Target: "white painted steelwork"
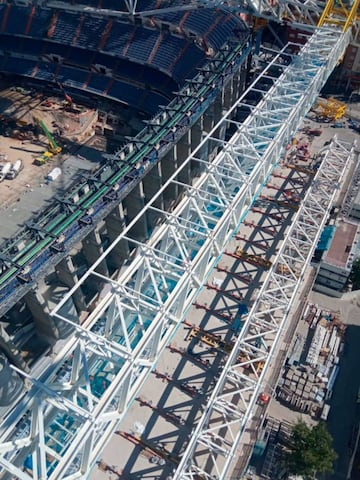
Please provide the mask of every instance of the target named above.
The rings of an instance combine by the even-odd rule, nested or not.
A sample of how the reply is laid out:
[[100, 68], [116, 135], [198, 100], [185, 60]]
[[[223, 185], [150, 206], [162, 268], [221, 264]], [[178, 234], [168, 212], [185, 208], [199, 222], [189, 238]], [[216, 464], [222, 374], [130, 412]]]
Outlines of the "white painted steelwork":
[[[237, 124], [238, 130], [227, 142], [216, 140], [215, 131], [225, 129], [243, 98], [238, 101], [113, 244], [53, 311], [54, 320], [72, 323], [75, 333], [41, 373], [28, 375], [20, 372], [26, 379], [27, 392], [3, 422], [0, 431], [0, 461], [2, 478], [37, 479], [73, 479], [87, 476], [166, 346], [169, 342], [233, 234], [260, 192], [269, 175], [342, 54], [349, 41], [349, 34], [341, 34], [335, 29], [318, 29], [286, 69], [281, 59], [291, 58], [286, 49], [278, 53], [265, 71], [265, 75], [272, 66], [280, 65], [285, 70], [243, 124]], [[233, 451], [206, 436], [207, 418], [206, 414], [199, 425], [178, 472], [178, 477], [195, 476], [192, 467], [199, 469], [196, 459], [198, 442], [205, 442], [212, 459], [215, 451], [226, 457], [225, 470], [232, 459]], [[98, 282], [100, 293], [92, 311], [79, 327], [66, 317], [66, 303], [89, 277]], [[118, 243], [126, 241], [137, 245], [137, 255], [115, 280], [96, 273], [96, 268]], [[254, 401], [254, 393], [242, 400], [245, 414], [228, 401], [214, 395], [207, 408], [211, 413], [215, 407], [224, 412], [224, 425], [234, 422], [238, 432], [233, 434], [234, 440], [239, 441], [244, 423], [250, 416]], [[131, 229], [149, 213], [160, 215], [162, 221], [146, 245], [131, 238]], [[157, 209], [156, 202], [166, 189], [174, 185], [184, 190], [177, 206], [171, 213]], [[240, 381], [245, 381], [250, 392], [257, 392], [260, 379], [239, 378], [230, 360], [215, 391], [221, 395], [223, 387], [232, 375], [237, 389]], [[197, 163], [202, 174], [190, 186], [179, 180], [190, 163]], [[260, 327], [277, 335], [281, 324], [276, 320], [260, 318]], [[283, 252], [284, 261], [291, 265], [292, 254], [299, 254], [296, 243]], [[219, 152], [214, 158], [208, 158], [209, 142], [218, 144]], [[288, 286], [282, 276], [276, 279], [283, 285], [282, 301], [286, 298]], [[312, 238], [304, 226], [305, 244], [310, 252]], [[270, 302], [269, 292], [265, 291], [261, 301]], [[237, 348], [247, 348], [247, 337]]]
[[[310, 26], [316, 26], [319, 19], [324, 9], [326, 2], [313, 0], [293, 0], [289, 1], [283, 0], [248, 0], [240, 1], [232, 0], [227, 2], [226, 7], [231, 10], [250, 14], [258, 17], [276, 21], [285, 21], [301, 25], [306, 29]], [[170, 7], [168, 1], [158, 2], [156, 9], [151, 9], [146, 3], [136, 0], [125, 0], [125, 9], [121, 10], [104, 8], [100, 8], [78, 4], [71, 4], [65, 1], [53, 0], [44, 0], [42, 3], [48, 7], [75, 12], [82, 12], [92, 14], [119, 17], [139, 16], [146, 17], [178, 11], [184, 11], [206, 7], [209, 8], [215, 8], [224, 4], [222, 0], [188, 0], [174, 2]], [[33, 3], [29, 0], [15, 0], [15, 2], [21, 5]]]
[[[355, 144], [341, 142], [334, 138], [304, 199], [288, 231], [249, 313], [244, 326], [225, 365], [209, 399], [205, 410], [190, 439], [177, 470], [173, 476], [173, 480], [225, 479], [230, 469], [243, 453], [242, 449], [249, 440], [249, 431], [254, 431], [261, 420], [260, 415], [255, 415], [257, 407], [256, 403], [260, 393], [274, 387], [265, 380], [271, 360], [275, 357], [280, 338], [286, 329], [290, 311], [293, 306], [300, 286], [330, 212], [334, 200], [337, 196], [344, 176], [355, 154]], [[243, 367], [253, 365], [251, 372]], [[261, 369], [255, 368], [260, 363], [265, 363]]]

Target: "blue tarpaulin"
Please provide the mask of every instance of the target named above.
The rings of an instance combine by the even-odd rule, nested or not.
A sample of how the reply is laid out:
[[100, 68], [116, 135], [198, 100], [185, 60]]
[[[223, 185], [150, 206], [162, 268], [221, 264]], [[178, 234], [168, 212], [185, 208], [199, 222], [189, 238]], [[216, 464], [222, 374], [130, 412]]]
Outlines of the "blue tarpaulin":
[[326, 226], [323, 230], [317, 245], [317, 250], [319, 250], [323, 251], [328, 250], [329, 247], [332, 239], [334, 235], [336, 228], [333, 224], [332, 226]]

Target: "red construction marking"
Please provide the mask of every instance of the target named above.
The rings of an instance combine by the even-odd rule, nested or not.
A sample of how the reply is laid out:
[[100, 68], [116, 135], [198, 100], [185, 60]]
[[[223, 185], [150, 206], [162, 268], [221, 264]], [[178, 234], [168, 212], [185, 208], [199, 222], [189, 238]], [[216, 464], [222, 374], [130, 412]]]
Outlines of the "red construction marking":
[[267, 212], [257, 208], [254, 208], [254, 207], [250, 209], [255, 213], [258, 213], [264, 216], [266, 216], [275, 220], [279, 222], [281, 222], [284, 220], [285, 216], [280, 214], [268, 213]]
[[215, 268], [220, 272], [224, 272], [236, 278], [245, 283], [250, 284], [253, 280], [252, 276], [250, 275], [243, 275], [236, 272], [233, 272], [230, 270], [229, 269], [218, 266]]
[[[227, 290], [223, 289], [220, 288], [211, 284], [206, 284], [207, 289], [211, 289], [219, 292], [229, 296], [235, 299], [236, 300], [243, 300], [243, 296], [240, 294], [235, 294]], [[231, 314], [230, 317], [232, 318]]]
[[121, 56], [126, 56], [128, 50], [135, 36], [137, 29], [137, 27], [134, 27], [133, 31], [131, 33], [127, 43], [126, 44], [122, 52]]
[[260, 198], [282, 207], [294, 210], [298, 210], [299, 207], [300, 206], [291, 201], [286, 200], [282, 200], [264, 195], [260, 195]]
[[92, 76], [92, 72], [89, 72], [89, 73], [85, 81], [82, 86], [83, 89], [86, 89], [90, 81]]
[[72, 41], [72, 44], [76, 44], [80, 35], [83, 24], [85, 20], [85, 16], [83, 15], [81, 15], [79, 23], [76, 29], [74, 37]]
[[110, 33], [113, 23], [113, 19], [109, 19], [105, 27], [98, 45], [98, 49], [102, 50], [104, 47], [106, 43]]
[[163, 39], [163, 33], [160, 33], [160, 34], [157, 39], [150, 54], [148, 58], [147, 63], [151, 64], [154, 58], [161, 43]]
[[190, 14], [190, 11], [189, 10], [186, 12], [185, 13], [180, 21], [178, 26], [181, 31], [182, 29], [182, 28], [186, 20]]
[[274, 176], [276, 178], [280, 178], [286, 180], [288, 179], [288, 177], [280, 174], [273, 173], [272, 176]]
[[257, 241], [245, 238], [245, 237], [239, 235], [235, 235], [235, 238], [239, 240], [245, 241], [245, 242], [254, 246], [265, 251], [267, 251], [269, 247], [269, 246], [265, 244], [265, 245]]
[[207, 311], [211, 311], [211, 308], [209, 307], [205, 304], [201, 304], [197, 302], [194, 302], [193, 304], [196, 308], [203, 309]]
[[34, 77], [35, 77], [38, 71], [38, 64], [36, 64], [33, 69], [31, 76]]
[[7, 23], [11, 8], [11, 4], [9, 2], [6, 7], [5, 13], [3, 19], [1, 26], [1, 32], [4, 32], [6, 29]]
[[276, 186], [271, 184], [266, 184], [265, 188], [274, 189], [278, 191], [281, 190], [281, 187]]
[[[226, 314], [219, 312], [216, 310], [207, 306], [206, 304], [200, 304], [196, 302], [195, 302], [192, 304], [198, 308], [203, 309], [211, 313], [216, 316], [226, 320], [228, 322], [232, 322], [233, 320], [233, 316], [230, 314]], [[223, 290], [219, 289], [218, 291], [222, 293], [226, 293]]]
[[285, 167], [303, 173], [307, 174], [310, 176], [314, 176], [316, 172], [310, 168], [308, 168], [296, 165], [290, 164], [285, 164]]
[[270, 268], [271, 264], [272, 263], [264, 258], [252, 254], [248, 254], [244, 252], [242, 254], [236, 253], [225, 252], [225, 254], [232, 257], [248, 263], [255, 266], [260, 268], [264, 268], [266, 270]]
[[166, 347], [173, 353], [177, 353], [184, 357], [188, 358], [189, 360], [207, 368], [211, 367], [210, 366], [210, 362], [208, 359], [204, 360], [200, 357], [196, 355], [190, 354], [187, 350], [183, 348], [179, 348], [171, 344]]
[[180, 416], [157, 406], [154, 406], [151, 401], [148, 401], [139, 397], [134, 400], [137, 400], [140, 404], [140, 406], [147, 406], [153, 410], [154, 411], [160, 414], [163, 418], [176, 426], [183, 425], [185, 425], [185, 420]]
[[274, 229], [260, 225], [257, 224], [253, 222], [251, 222], [244, 220], [244, 225], [258, 229], [272, 236], [275, 236], [277, 233], [278, 232]]
[[111, 88], [114, 82], [114, 78], [111, 78], [107, 86], [103, 92], [104, 95], [107, 95]]
[[35, 14], [36, 8], [37, 7], [33, 6], [30, 12], [27, 23], [25, 29], [24, 34], [27, 35], [29, 34], [31, 27], [34, 14]]

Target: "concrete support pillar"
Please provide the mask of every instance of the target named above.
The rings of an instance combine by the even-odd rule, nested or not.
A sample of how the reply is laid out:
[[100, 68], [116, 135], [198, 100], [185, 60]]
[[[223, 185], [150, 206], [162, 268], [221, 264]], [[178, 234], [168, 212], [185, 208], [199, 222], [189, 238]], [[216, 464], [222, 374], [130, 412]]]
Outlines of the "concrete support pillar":
[[[201, 117], [193, 126], [191, 129], [191, 151], [198, 147], [200, 143], [203, 136], [203, 118]], [[199, 176], [202, 170], [202, 164], [195, 160], [191, 160], [191, 167], [192, 177]], [[194, 156], [201, 159], [201, 152], [200, 151]]]
[[203, 117], [203, 130], [204, 132], [209, 133], [212, 129], [214, 126], [214, 120], [213, 109], [213, 105], [209, 105], [211, 106], [204, 112]]
[[[125, 225], [125, 221], [124, 210], [121, 202], [119, 205], [114, 208], [105, 220], [106, 227], [108, 236], [110, 243], [113, 243], [118, 237], [124, 229]], [[129, 257], [130, 251], [128, 241], [125, 239], [121, 239], [115, 246], [112, 250], [110, 254], [109, 258], [114, 267], [118, 269], [122, 266], [125, 260]]]
[[189, 129], [181, 138], [176, 145], [176, 160], [177, 158], [178, 165], [183, 163], [186, 158], [190, 155], [191, 151], [191, 129]]
[[[163, 185], [170, 178], [178, 167], [178, 163], [176, 153], [176, 144], [165, 156], [161, 161], [161, 165], [163, 180]], [[178, 197], [179, 193], [179, 187], [175, 183], [171, 183], [166, 189], [163, 194], [164, 203], [164, 207], [167, 211]]]
[[[95, 229], [89, 233], [82, 243], [84, 256], [85, 256], [87, 263], [90, 266], [94, 264], [104, 252], [102, 245], [100, 234], [98, 229]], [[104, 260], [97, 266], [96, 270], [97, 272], [106, 276], [109, 274], [106, 262], [106, 260]]]
[[[144, 206], [144, 194], [143, 185], [141, 181], [130, 193], [124, 200], [123, 204], [124, 204], [126, 211], [127, 224], [129, 223], [137, 216], [140, 211]], [[143, 242], [148, 239], [149, 234], [146, 215], [144, 215], [139, 218], [134, 226], [130, 231], [130, 235], [138, 241]]]
[[[190, 145], [191, 132], [190, 130], [181, 138], [180, 142], [175, 145], [174, 153], [175, 155], [175, 162], [178, 168], [183, 164], [189, 155]], [[178, 175], [177, 179], [182, 183], [189, 185], [191, 181], [191, 165], [189, 161]], [[176, 197], [178, 197], [181, 192], [182, 188], [178, 185], [178, 193]]]
[[233, 104], [233, 91], [234, 81], [234, 77], [231, 78], [231, 79], [224, 88], [223, 107], [224, 109], [229, 110]]
[[22, 358], [21, 353], [16, 345], [12, 342], [10, 337], [6, 333], [2, 328], [1, 330], [0, 341], [0, 350], [6, 354], [10, 361], [20, 368], [27, 372], [30, 370], [24, 359]]
[[59, 337], [59, 333], [54, 318], [50, 316], [50, 312], [48, 306], [45, 301], [42, 295], [37, 291], [30, 290], [24, 297], [26, 304], [30, 311], [32, 315], [35, 326], [37, 332], [40, 337], [45, 337], [50, 344], [54, 344]]
[[[143, 180], [143, 184], [145, 199], [146, 204], [161, 189], [163, 183], [162, 174], [162, 163], [158, 161], [151, 170], [146, 176]], [[149, 210], [147, 214], [147, 221], [149, 228], [153, 228], [155, 226], [160, 215], [156, 211]], [[162, 194], [160, 194], [153, 203], [153, 206], [162, 210], [164, 209], [164, 199]]]
[[[56, 267], [56, 273], [59, 280], [70, 289], [77, 283], [78, 279], [71, 257], [67, 257], [62, 260], [59, 263]], [[86, 304], [85, 299], [80, 287], [75, 290], [72, 296], [73, 301], [76, 309], [79, 314], [86, 310]]]

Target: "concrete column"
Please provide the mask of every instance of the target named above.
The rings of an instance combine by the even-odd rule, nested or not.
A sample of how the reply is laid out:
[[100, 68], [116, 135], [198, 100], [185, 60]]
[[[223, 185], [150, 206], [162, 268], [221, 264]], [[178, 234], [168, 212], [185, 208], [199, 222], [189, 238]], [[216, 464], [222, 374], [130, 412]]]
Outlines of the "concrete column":
[[[59, 281], [71, 289], [78, 281], [78, 277], [75, 270], [71, 257], [67, 257], [60, 261], [55, 270]], [[86, 310], [86, 304], [85, 299], [80, 287], [75, 290], [72, 296], [73, 301], [76, 309], [79, 314]]]
[[[198, 147], [201, 141], [203, 133], [203, 118], [201, 117], [193, 126], [191, 129], [191, 151]], [[200, 175], [202, 170], [202, 164], [195, 160], [191, 160], [191, 175], [192, 177]], [[201, 152], [200, 151], [194, 156], [201, 159]]]
[[[115, 207], [107, 217], [105, 221], [108, 237], [111, 244], [115, 241], [124, 229], [125, 225], [125, 220], [123, 206], [121, 202], [119, 205]], [[121, 268], [125, 260], [129, 257], [130, 251], [128, 241], [124, 239], [121, 239], [112, 250], [110, 254], [109, 258], [111, 262], [115, 268]]]
[[7, 335], [3, 328], [1, 330], [0, 341], [0, 348], [6, 355], [10, 360], [13, 363], [18, 367], [22, 369], [26, 372], [28, 372], [29, 368], [24, 359], [22, 358], [21, 353], [15, 344], [11, 340], [11, 338]]
[[37, 332], [40, 337], [45, 337], [48, 342], [53, 345], [59, 337], [59, 333], [54, 318], [50, 316], [50, 312], [48, 307], [42, 295], [37, 291], [30, 290], [24, 297], [24, 299], [32, 315], [35, 326]]
[[203, 128], [204, 132], [209, 133], [212, 129], [214, 126], [214, 118], [213, 105], [210, 105], [208, 109], [204, 112], [203, 117]]
[[[89, 233], [82, 243], [84, 255], [89, 266], [93, 265], [97, 261], [104, 251], [102, 245], [100, 234], [98, 229], [95, 229]], [[96, 270], [97, 272], [106, 276], [109, 275], [106, 260], [104, 260], [97, 266]]]
[[176, 146], [176, 158], [178, 165], [182, 164], [186, 158], [190, 155], [191, 151], [191, 130], [189, 129], [177, 143]]
[[[144, 196], [143, 185], [141, 182], [128, 194], [123, 203], [126, 209], [127, 224], [129, 223], [137, 216], [140, 211], [144, 206]], [[147, 219], [145, 215], [144, 215], [139, 218], [134, 226], [130, 232], [130, 236], [134, 237], [137, 240], [142, 242], [146, 240], [149, 236], [148, 231]]]
[[[178, 167], [178, 163], [176, 153], [176, 145], [164, 156], [161, 162], [161, 167], [163, 179], [163, 185], [170, 178]], [[178, 197], [179, 193], [179, 187], [176, 183], [171, 183], [165, 190], [163, 194], [164, 203], [164, 207], [167, 211]]]
[[[146, 176], [143, 180], [143, 184], [145, 199], [146, 204], [161, 189], [163, 183], [162, 174], [161, 162], [157, 162], [151, 170]], [[160, 214], [154, 211], [150, 210], [147, 213], [147, 222], [149, 227], [152, 228], [154, 227], [160, 215]], [[162, 210], [164, 209], [164, 201], [163, 196], [161, 193], [153, 203], [153, 206]]]
[[234, 78], [233, 76], [224, 89], [223, 105], [224, 109], [229, 110], [230, 108], [233, 104], [233, 92]]

